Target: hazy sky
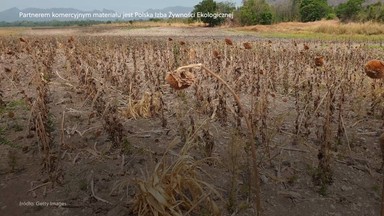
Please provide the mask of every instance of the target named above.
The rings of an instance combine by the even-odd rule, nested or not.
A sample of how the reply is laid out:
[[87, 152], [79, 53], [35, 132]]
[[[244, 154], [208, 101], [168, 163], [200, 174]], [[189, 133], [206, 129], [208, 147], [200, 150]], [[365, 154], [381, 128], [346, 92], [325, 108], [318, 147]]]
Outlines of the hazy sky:
[[[185, 6], [192, 7], [200, 2], [201, 0], [139, 0], [0, 0], [0, 11], [2, 11], [14, 7], [21, 9], [32, 7], [40, 8], [44, 8], [63, 7], [79, 9], [81, 10], [108, 9], [114, 10], [120, 12], [132, 12], [136, 11], [140, 12], [150, 8], [155, 9], [160, 9], [171, 6]], [[241, 4], [242, 0], [229, 0], [239, 5]]]

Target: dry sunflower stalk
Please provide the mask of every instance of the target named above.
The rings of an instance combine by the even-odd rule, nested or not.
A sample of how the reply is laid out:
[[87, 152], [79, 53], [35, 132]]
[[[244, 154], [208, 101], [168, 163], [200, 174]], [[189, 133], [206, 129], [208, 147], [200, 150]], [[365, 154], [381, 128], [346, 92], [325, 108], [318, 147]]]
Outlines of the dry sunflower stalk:
[[379, 142], [382, 155], [382, 161], [381, 168], [380, 167], [381, 171], [384, 167], [384, 133], [382, 133], [379, 138]]
[[196, 58], [196, 50], [192, 48], [189, 50], [189, 59], [190, 61], [194, 61]]
[[179, 90], [187, 88], [193, 84], [196, 80], [196, 79], [193, 73], [192, 74], [189, 70], [181, 69], [180, 68], [176, 70], [167, 74], [165, 80], [169, 83], [171, 87], [177, 90]]
[[374, 59], [367, 62], [364, 69], [365, 69], [365, 74], [366, 72], [367, 76], [373, 79], [380, 79], [384, 77], [384, 61]]
[[[248, 137], [250, 139], [250, 143], [252, 143], [255, 136], [255, 134], [252, 128], [251, 122], [249, 119], [245, 118], [246, 114], [239, 97], [233, 89], [229, 85], [229, 84], [218, 75], [206, 67], [202, 64], [193, 64], [189, 65], [180, 67], [171, 73], [167, 74], [166, 80], [172, 87], [176, 89], [180, 89], [187, 88], [195, 82], [195, 78], [193, 74], [189, 71], [185, 71], [185, 69], [200, 68], [205, 72], [209, 74], [222, 83], [233, 96], [239, 108], [239, 112], [244, 119], [246, 123], [248, 130], [249, 130]], [[254, 181], [255, 199], [255, 206], [257, 211], [257, 215], [261, 215], [262, 211], [260, 191], [259, 174], [257, 162], [257, 158], [256, 149], [255, 145], [251, 145], [251, 154], [253, 166], [253, 177], [258, 180]]]

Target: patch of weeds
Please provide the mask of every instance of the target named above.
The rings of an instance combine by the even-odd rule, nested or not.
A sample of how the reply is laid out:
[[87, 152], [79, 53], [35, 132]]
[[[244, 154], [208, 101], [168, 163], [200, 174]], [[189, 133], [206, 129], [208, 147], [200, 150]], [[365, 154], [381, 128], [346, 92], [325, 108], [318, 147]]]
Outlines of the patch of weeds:
[[79, 189], [82, 191], [86, 191], [88, 186], [86, 179], [81, 179], [79, 182]]
[[384, 51], [384, 46], [380, 45], [368, 45], [368, 48], [371, 49], [375, 49]]
[[318, 191], [319, 194], [323, 196], [327, 196], [327, 186], [328, 185], [325, 184], [321, 185], [321, 186]]
[[24, 100], [20, 99], [21, 100], [15, 100], [11, 101], [7, 104], [7, 108], [12, 109], [16, 109], [14, 108], [22, 107], [20, 108], [26, 107], [26, 102]]
[[321, 171], [319, 168], [317, 168], [313, 167], [309, 164], [306, 165], [308, 175], [312, 176], [312, 179], [315, 186], [319, 186], [319, 188], [317, 191], [320, 195], [325, 196], [327, 195], [327, 191], [328, 185], [333, 184], [332, 173], [329, 169], [326, 173]]
[[0, 113], [1, 115], [8, 112], [9, 113], [14, 113], [10, 111], [13, 111], [18, 108], [25, 109], [27, 109], [27, 106], [25, 101], [21, 99], [19, 100], [14, 100], [7, 103], [0, 101]]
[[20, 148], [19, 146], [12, 142], [8, 140], [5, 136], [5, 130], [7, 129], [0, 127], [0, 145], [6, 145], [12, 148]]
[[5, 138], [5, 128], [0, 128], [0, 145], [6, 145], [11, 146], [11, 144], [9, 140]]
[[53, 118], [54, 120], [54, 118], [53, 114], [49, 113], [48, 116], [47, 127], [48, 131], [53, 132], [55, 129], [54, 122]]
[[0, 108], [3, 108], [5, 106], [5, 102], [1, 99], [3, 99], [3, 91], [0, 90]]
[[14, 125], [13, 123], [10, 127], [10, 129], [12, 129], [16, 132], [17, 132], [23, 131], [23, 127], [19, 124], [18, 124], [16, 121]]
[[3, 101], [0, 101], [0, 116], [1, 115], [6, 112], [6, 105], [4, 104], [3, 106], [1, 103]]
[[315, 174], [313, 175], [314, 181], [317, 185], [329, 184], [327, 185], [329, 185], [333, 183], [333, 174], [332, 170], [328, 169], [317, 169]]
[[320, 186], [320, 188], [318, 191], [319, 194], [323, 196], [326, 196], [327, 194], [327, 186], [332, 184], [333, 182], [333, 177], [332, 179], [333, 173], [330, 169], [323, 170], [319, 168], [317, 168], [316, 170], [315, 168], [313, 175], [312, 173], [312, 178], [315, 185]]
[[122, 152], [127, 155], [129, 155], [133, 154], [133, 150], [134, 150], [132, 145], [129, 140], [125, 139], [123, 141], [122, 148]]

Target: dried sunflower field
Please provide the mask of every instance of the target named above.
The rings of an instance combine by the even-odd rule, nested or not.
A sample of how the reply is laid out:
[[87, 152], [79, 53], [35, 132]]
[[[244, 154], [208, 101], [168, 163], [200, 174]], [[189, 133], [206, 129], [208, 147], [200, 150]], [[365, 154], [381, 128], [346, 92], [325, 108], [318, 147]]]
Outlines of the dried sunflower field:
[[0, 215], [257, 215], [322, 215], [376, 215], [380, 213], [382, 181], [381, 166], [382, 161], [379, 137], [383, 131], [384, 117], [383, 82], [377, 78], [382, 75], [364, 73], [365, 63], [373, 59], [384, 59], [384, 50], [378, 45], [370, 43], [258, 39], [250, 37], [189, 37], [57, 36], [30, 36], [1, 36], [0, 44]]

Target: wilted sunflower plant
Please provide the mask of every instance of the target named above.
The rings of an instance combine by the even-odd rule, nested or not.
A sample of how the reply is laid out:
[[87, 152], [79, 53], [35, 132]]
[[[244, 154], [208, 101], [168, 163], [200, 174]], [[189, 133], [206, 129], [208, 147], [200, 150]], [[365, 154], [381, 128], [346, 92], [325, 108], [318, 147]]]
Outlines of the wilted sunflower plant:
[[241, 114], [244, 118], [248, 129], [248, 137], [250, 142], [252, 158], [253, 166], [253, 175], [256, 180], [254, 181], [255, 197], [255, 201], [256, 211], [258, 212], [257, 216], [261, 214], [260, 188], [259, 181], [259, 174], [257, 161], [256, 148], [253, 138], [255, 137], [252, 129], [251, 122], [245, 117], [247, 116], [241, 102], [239, 97], [233, 89], [229, 86], [227, 82], [218, 75], [206, 67], [202, 64], [192, 64], [177, 68], [176, 70], [167, 74], [165, 79], [173, 89], [179, 90], [187, 88], [192, 85], [196, 81], [196, 77], [194, 75], [191, 71], [192, 68], [200, 69], [217, 79], [220, 82], [230, 91], [238, 105]]

